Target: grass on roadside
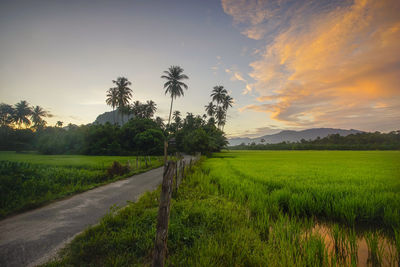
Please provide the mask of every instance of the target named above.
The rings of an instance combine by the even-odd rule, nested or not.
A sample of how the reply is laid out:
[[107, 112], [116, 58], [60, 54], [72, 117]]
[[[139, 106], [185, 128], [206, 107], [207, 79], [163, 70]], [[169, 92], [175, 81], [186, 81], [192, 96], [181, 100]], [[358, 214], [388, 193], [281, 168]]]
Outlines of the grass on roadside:
[[[387, 175], [395, 172], [397, 165], [391, 158], [394, 154], [355, 153], [326, 155], [317, 153], [303, 154], [297, 158], [292, 154], [272, 152], [255, 162], [245, 157], [260, 157], [260, 153], [241, 156], [224, 153], [207, 160], [184, 180], [172, 202], [168, 238], [168, 255], [165, 266], [354, 266], [361, 262], [369, 262], [376, 265], [383, 264], [383, 259], [393, 266], [399, 259], [399, 229], [396, 224], [392, 224], [394, 235], [381, 238], [381, 230], [372, 229], [376, 227], [383, 229], [385, 220], [377, 216], [383, 216], [384, 213], [365, 218], [371, 228], [361, 233], [345, 227], [348, 222], [332, 217], [322, 216], [335, 222], [326, 235], [314, 230], [321, 214], [316, 213], [312, 214], [290, 212], [291, 193], [280, 201], [275, 192], [284, 189], [289, 191], [303, 189], [307, 194], [318, 193], [309, 181], [317, 182], [327, 193], [329, 188], [323, 186], [331, 181], [331, 196], [348, 197], [354, 195], [358, 198], [369, 198], [373, 192], [378, 196], [396, 189], [396, 180]], [[160, 190], [147, 193], [138, 201], [121, 210], [113, 211], [103, 218], [99, 224], [89, 228], [72, 241], [60, 254], [60, 258], [45, 265], [48, 266], [149, 266], [151, 262]], [[357, 256], [360, 234], [366, 237], [369, 256], [368, 260]], [[359, 173], [372, 184], [362, 183], [356, 174], [352, 174], [357, 167], [351, 164], [358, 163]], [[366, 200], [358, 203], [361, 211], [370, 208], [362, 206], [373, 203]], [[263, 167], [270, 172], [264, 174], [265, 180], [264, 184], [259, 170]], [[249, 167], [248, 175], [241, 175], [237, 170]], [[308, 210], [307, 201], [296, 205], [304, 210]], [[357, 196], [357, 191], [352, 189], [354, 182], [361, 190]], [[339, 190], [350, 190], [351, 194], [342, 194]], [[301, 183], [309, 184], [310, 190], [305, 189]], [[397, 222], [399, 213], [393, 217], [392, 222]], [[332, 243], [330, 247], [325, 238], [330, 238]], [[279, 169], [287, 170], [286, 177]], [[396, 211], [397, 206], [388, 206]], [[355, 202], [349, 201], [351, 206]], [[386, 176], [389, 180], [384, 182]]]
[[[18, 212], [40, 206], [53, 200], [88, 190], [101, 185], [108, 183], [161, 166], [162, 162], [157, 157], [152, 157], [151, 165], [146, 166], [143, 157], [140, 157], [141, 162], [140, 167], [136, 168], [136, 157], [125, 157], [97, 156], [93, 157], [89, 156], [46, 156], [31, 154], [19, 154], [7, 152], [0, 152], [0, 159], [7, 159], [10, 161], [0, 160], [0, 218], [4, 217], [13, 213]], [[117, 161], [125, 165], [130, 161], [128, 172], [123, 175], [118, 176], [108, 175], [107, 170], [111, 165], [113, 161]]]

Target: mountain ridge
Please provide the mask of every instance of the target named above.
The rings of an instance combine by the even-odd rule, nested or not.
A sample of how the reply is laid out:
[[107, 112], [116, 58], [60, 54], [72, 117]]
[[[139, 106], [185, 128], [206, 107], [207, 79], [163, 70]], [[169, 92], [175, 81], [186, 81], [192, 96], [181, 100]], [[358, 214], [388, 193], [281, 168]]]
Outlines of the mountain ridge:
[[292, 130], [283, 130], [277, 133], [254, 138], [242, 137], [236, 138], [232, 138], [228, 139], [229, 146], [233, 146], [238, 145], [242, 143], [248, 144], [253, 142], [257, 143], [261, 143], [261, 139], [264, 139], [266, 141], [264, 143], [274, 144], [286, 141], [287, 142], [296, 142], [302, 139], [309, 140], [313, 140], [319, 137], [323, 138], [331, 134], [338, 134], [344, 136], [351, 134], [362, 133], [363, 131], [352, 129], [349, 130], [336, 128], [312, 128], [298, 131]]

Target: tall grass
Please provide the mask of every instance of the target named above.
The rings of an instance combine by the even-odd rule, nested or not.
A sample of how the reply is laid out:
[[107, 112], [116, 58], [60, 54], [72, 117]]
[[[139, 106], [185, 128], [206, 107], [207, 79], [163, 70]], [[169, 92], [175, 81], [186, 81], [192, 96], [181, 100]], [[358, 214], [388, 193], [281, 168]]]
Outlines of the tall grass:
[[[167, 266], [355, 266], [360, 263], [358, 254], [360, 237], [356, 230], [361, 224], [372, 229], [381, 229], [378, 235], [375, 230], [364, 231], [370, 253], [370, 264], [383, 264], [385, 252], [383, 238], [384, 234], [399, 247], [400, 233], [387, 228], [396, 226], [399, 219], [398, 206], [397, 154], [389, 152], [335, 152], [329, 155], [322, 152], [237, 152], [216, 154], [220, 157], [208, 159], [192, 174], [185, 179], [172, 201], [168, 238], [168, 251]], [[47, 265], [52, 266], [128, 266], [150, 265], [153, 246], [159, 194], [158, 190], [142, 197], [139, 201], [115, 213], [110, 213], [96, 226], [90, 228], [78, 237], [63, 251], [60, 259]], [[329, 222], [327, 235], [310, 229], [322, 222]], [[391, 265], [398, 264], [393, 256], [386, 261]], [[364, 205], [386, 206], [382, 210]], [[331, 239], [333, 249], [328, 245]], [[397, 246], [397, 256], [400, 250]]]
[[34, 159], [39, 155], [31, 154], [27, 154], [32, 159], [25, 163], [26, 155], [19, 158], [15, 154], [12, 161], [0, 161], [0, 218], [4, 217], [12, 213], [36, 207], [52, 200], [87, 190], [100, 185], [107, 183], [156, 167], [161, 166], [162, 162], [156, 157], [152, 157], [152, 165], [146, 166], [144, 158], [140, 156], [140, 165], [136, 169], [136, 158], [116, 157], [115, 160], [119, 160], [128, 167], [129, 172], [122, 176], [116, 177], [105, 172], [112, 164], [112, 157], [91, 159], [85, 159], [81, 160], [81, 156], [68, 156], [69, 160], [62, 162], [56, 155], [46, 159], [39, 156], [41, 160]]
[[248, 202], [254, 212], [261, 212], [265, 209], [268, 214], [275, 214], [279, 211], [286, 212], [294, 216], [306, 217], [315, 216], [323, 220], [331, 220], [350, 226], [363, 224], [369, 226], [383, 227], [389, 229], [400, 228], [400, 151], [391, 152], [369, 151], [363, 152], [341, 151], [275, 151], [262, 151], [244, 152], [240, 151], [219, 154], [225, 158], [213, 158], [205, 162], [204, 167], [209, 170], [214, 182], [219, 185], [220, 192], [231, 199], [243, 203]]

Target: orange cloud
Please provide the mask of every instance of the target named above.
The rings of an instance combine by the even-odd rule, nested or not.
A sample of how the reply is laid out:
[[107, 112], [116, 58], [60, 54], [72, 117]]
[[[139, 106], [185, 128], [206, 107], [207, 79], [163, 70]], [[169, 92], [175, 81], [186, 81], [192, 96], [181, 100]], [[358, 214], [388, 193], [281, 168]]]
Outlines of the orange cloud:
[[[251, 86], [260, 95], [257, 99], [260, 103], [244, 107], [242, 110], [251, 110], [268, 113], [273, 119], [285, 122], [289, 125], [304, 126], [314, 125], [325, 126], [358, 127], [365, 129], [393, 129], [394, 125], [400, 125], [400, 0], [363, 0], [334, 2], [330, 1], [306, 1], [300, 6], [288, 1], [254, 1], [222, 0], [224, 11], [233, 16], [235, 22], [245, 24], [246, 29], [242, 31], [250, 38], [263, 36], [267, 43], [261, 58], [250, 64], [253, 70], [249, 74], [255, 81]], [[275, 27], [281, 21], [285, 26]], [[274, 26], [268, 28], [269, 23]]]
[[247, 81], [240, 72], [233, 70], [229, 69], [225, 69], [225, 72], [231, 75], [231, 80], [234, 81], [240, 81], [245, 83], [246, 85], [242, 92], [244, 95], [252, 92], [252, 85], [247, 82]]

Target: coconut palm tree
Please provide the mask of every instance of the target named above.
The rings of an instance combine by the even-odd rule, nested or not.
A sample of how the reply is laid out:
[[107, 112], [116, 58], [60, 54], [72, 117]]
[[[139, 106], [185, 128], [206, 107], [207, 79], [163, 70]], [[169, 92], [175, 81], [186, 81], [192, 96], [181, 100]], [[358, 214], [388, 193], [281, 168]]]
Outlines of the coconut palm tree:
[[226, 112], [223, 108], [222, 106], [218, 106], [216, 111], [215, 118], [216, 116], [217, 123], [219, 127], [223, 127], [225, 125], [226, 121]]
[[213, 117], [215, 114], [216, 109], [216, 105], [212, 102], [209, 102], [209, 104], [205, 106], [205, 109], [208, 116]]
[[220, 85], [214, 86], [212, 92], [210, 96], [211, 96], [213, 101], [216, 101], [217, 105], [224, 102], [223, 101], [226, 94], [227, 96], [227, 91], [223, 86]]
[[116, 123], [114, 110], [118, 105], [118, 92], [116, 88], [111, 88], [107, 91], [106, 100], [106, 104], [112, 107], [113, 111], [113, 120], [114, 124]]
[[177, 125], [181, 122], [181, 118], [180, 115], [181, 117], [181, 112], [179, 111], [174, 111], [172, 117], [175, 122]]
[[226, 95], [223, 97], [222, 104], [223, 109], [227, 111], [229, 107], [232, 107], [233, 102], [233, 98], [231, 96], [227, 95]]
[[187, 75], [183, 74], [184, 69], [179, 66], [172, 66], [170, 67], [169, 67], [168, 71], [164, 71], [165, 76], [164, 74], [160, 77], [167, 80], [168, 81], [164, 83], [165, 94], [169, 93], [171, 96], [171, 103], [169, 117], [168, 121], [168, 125], [170, 124], [173, 102], [174, 98], [179, 97], [184, 95], [184, 92], [182, 88], [186, 89], [187, 91], [188, 87], [184, 82], [181, 81], [184, 80], [189, 79]]
[[111, 89], [113, 89], [117, 91], [117, 105], [119, 112], [121, 115], [121, 122], [123, 125], [123, 113], [127, 111], [126, 110], [128, 106], [128, 104], [132, 97], [132, 90], [129, 86], [131, 85], [131, 83], [127, 78], [123, 77], [118, 77], [117, 80], [113, 80], [112, 82], [117, 86]]
[[153, 117], [153, 116], [157, 109], [157, 106], [155, 102], [151, 100], [148, 100], [146, 103], [146, 117], [149, 118]]
[[44, 127], [46, 124], [47, 123], [43, 118], [47, 117], [51, 117], [51, 114], [39, 106], [35, 106], [32, 110], [30, 116], [35, 128], [37, 129], [41, 127]]
[[57, 121], [56, 123], [56, 127], [62, 128], [61, 127], [63, 126], [63, 122], [61, 121]]
[[32, 123], [31, 122], [28, 117], [31, 115], [32, 111], [31, 107], [29, 107], [29, 103], [27, 101], [23, 100], [16, 104], [15, 103], [15, 107], [14, 118], [13, 119], [16, 124], [18, 124], [19, 128], [21, 128], [21, 124], [25, 124], [26, 127], [30, 125]]

